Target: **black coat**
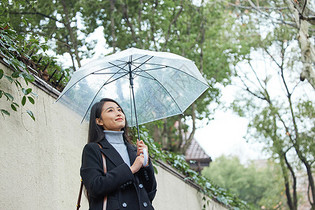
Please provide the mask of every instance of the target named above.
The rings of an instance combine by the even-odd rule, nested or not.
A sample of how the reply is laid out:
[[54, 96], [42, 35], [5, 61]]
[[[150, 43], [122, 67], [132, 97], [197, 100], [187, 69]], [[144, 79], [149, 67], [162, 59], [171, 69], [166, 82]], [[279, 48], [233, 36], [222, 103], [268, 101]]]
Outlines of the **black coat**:
[[[89, 143], [84, 147], [82, 157], [82, 164], [80, 172], [83, 182], [88, 192], [90, 210], [103, 210], [103, 202], [104, 196], [107, 196], [107, 210], [121, 209], [124, 210], [153, 210], [152, 201], [156, 193], [156, 180], [154, 175], [154, 171], [151, 160], [148, 167], [142, 168], [135, 174], [132, 173], [129, 167], [123, 160], [114, 147], [104, 138], [100, 143], [103, 148], [101, 150], [97, 143]], [[137, 155], [137, 150], [135, 146], [128, 143], [126, 144], [131, 164], [133, 163]], [[104, 154], [106, 159], [107, 173], [104, 175], [103, 166], [103, 162], [101, 152]]]

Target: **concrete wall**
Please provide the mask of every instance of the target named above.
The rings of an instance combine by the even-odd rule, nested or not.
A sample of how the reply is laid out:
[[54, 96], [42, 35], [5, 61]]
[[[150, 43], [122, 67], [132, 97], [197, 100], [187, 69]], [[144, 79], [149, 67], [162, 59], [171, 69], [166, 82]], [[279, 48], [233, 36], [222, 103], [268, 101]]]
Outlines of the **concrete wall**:
[[[79, 172], [82, 148], [86, 144], [87, 132], [87, 123], [80, 124], [81, 118], [66, 107], [61, 104], [55, 102], [56, 91], [49, 87], [43, 87], [44, 83], [37, 80], [36, 84], [29, 85], [38, 96], [35, 105], [28, 103], [16, 112], [10, 110], [11, 116], [0, 119], [0, 161], [0, 209], [11, 210], [47, 210], [52, 210], [75, 209], [80, 185], [80, 177]], [[171, 173], [163, 166], [157, 166], [158, 170], [157, 178], [158, 184], [158, 192], [153, 204], [157, 210], [187, 210], [202, 209], [202, 195], [198, 193], [197, 189], [186, 183], [174, 172]], [[9, 92], [19, 101], [22, 94], [17, 92], [17, 88], [4, 79], [1, 79], [0, 88]], [[225, 209], [224, 207], [215, 202], [211, 201], [207, 209]], [[3, 96], [0, 100], [0, 107], [11, 110]], [[26, 108], [32, 110], [37, 121], [33, 121], [26, 113]], [[83, 195], [81, 209], [88, 209], [88, 203]], [[10, 73], [10, 70], [0, 63], [0, 68]]]

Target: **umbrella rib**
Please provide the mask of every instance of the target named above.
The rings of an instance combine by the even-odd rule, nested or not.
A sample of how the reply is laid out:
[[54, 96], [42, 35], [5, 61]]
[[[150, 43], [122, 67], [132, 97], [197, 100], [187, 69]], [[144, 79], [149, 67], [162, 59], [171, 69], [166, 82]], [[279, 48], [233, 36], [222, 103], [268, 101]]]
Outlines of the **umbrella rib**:
[[142, 75], [137, 72], [138, 73], [134, 73], [134, 75], [148, 79], [152, 80], [156, 80], [153, 78]]
[[94, 96], [88, 108], [85, 113], [83, 118], [81, 122], [82, 123], [86, 116], [88, 112], [88, 111], [90, 108], [93, 102], [98, 94], [104, 86], [109, 84], [125, 76], [126, 74], [127, 76], [127, 73], [121, 76], [116, 78], [117, 79], [111, 80], [109, 83], [109, 81], [114, 75], [120, 71], [119, 69], [118, 71], [109, 78], [99, 89]]
[[[194, 76], [190, 74], [189, 74], [186, 72], [177, 68], [170, 66], [157, 64], [151, 63], [145, 63], [147, 64], [155, 66], [161, 66], [165, 68], [169, 67], [170, 68], [175, 69], [173, 70], [179, 71], [195, 79], [208, 86], [209, 86], [208, 84], [203, 81], [200, 80]], [[148, 69], [151, 70], [158, 70], [158, 68], [156, 69]], [[145, 72], [149, 70], [141, 70]]]
[[[134, 61], [138, 60], [144, 57], [145, 57], [150, 55], [145, 55], [141, 56], [133, 60]], [[126, 63], [126, 61], [122, 60], [115, 60], [121, 62]]]
[[[109, 68], [112, 68], [110, 67], [106, 67], [108, 68], [103, 68], [99, 70], [93, 72], [89, 74], [88, 74], [81, 78], [68, 88], [68, 90], [58, 97], [56, 101], [57, 103], [61, 98], [61, 97], [67, 93], [68, 91], [72, 89], [72, 87], [85, 78], [92, 74], [102, 74], [100, 73], [95, 73]], [[117, 72], [115, 73], [107, 73], [110, 74], [114, 74], [114, 76]], [[118, 68], [122, 69], [121, 67], [117, 66]]]
[[153, 76], [147, 72], [143, 71], [147, 74], [161, 86], [172, 99], [174, 103], [175, 101], [176, 106], [177, 106], [181, 113], [183, 113], [182, 109], [180, 107], [170, 92], [161, 84], [159, 80], [158, 80]]
[[[103, 75], [112, 74], [114, 73], [91, 73], [97, 75]], [[119, 74], [125, 74], [123, 73], [116, 73]]]
[[[132, 72], [138, 72], [136, 70], [140, 68], [141, 69], [140, 67], [145, 64], [155, 56], [152, 56], [150, 57], [145, 61], [139, 64], [141, 65], [137, 66], [136, 67], [133, 71], [132, 69]], [[132, 60], [132, 62], [133, 62], [133, 61]], [[142, 71], [143, 71], [143, 70], [142, 69]]]
[[130, 71], [123, 68], [126, 67], [127, 65], [127, 62], [124, 67], [121, 67], [111, 62], [108, 63], [115, 67], [120, 68], [118, 69], [125, 71], [126, 72]]
[[[150, 71], [157, 70], [165, 68], [164, 65], [163, 67], [159, 67], [150, 69], [142, 70], [144, 69], [138, 68], [141, 70], [137, 71], [133, 71], [135, 72], [139, 72]], [[137, 67], [134, 65], [133, 65], [133, 66]]]

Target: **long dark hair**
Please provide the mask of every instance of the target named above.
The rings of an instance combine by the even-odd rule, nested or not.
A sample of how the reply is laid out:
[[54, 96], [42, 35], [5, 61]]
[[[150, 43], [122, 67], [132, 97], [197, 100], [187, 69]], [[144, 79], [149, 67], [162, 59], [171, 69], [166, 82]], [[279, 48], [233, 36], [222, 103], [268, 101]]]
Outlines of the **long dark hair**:
[[[93, 105], [91, 109], [90, 116], [89, 128], [88, 135], [88, 143], [93, 142], [97, 142], [101, 141], [104, 137], [104, 131], [103, 133], [104, 128], [96, 123], [96, 118], [101, 118], [102, 109], [103, 105], [107, 102], [113, 102], [117, 104], [121, 109], [123, 113], [124, 114], [125, 114], [122, 108], [115, 100], [108, 98], [103, 98], [98, 102]], [[125, 141], [131, 143], [130, 137], [129, 136], [127, 120], [125, 118], [125, 126], [122, 130], [124, 131], [123, 136]]]

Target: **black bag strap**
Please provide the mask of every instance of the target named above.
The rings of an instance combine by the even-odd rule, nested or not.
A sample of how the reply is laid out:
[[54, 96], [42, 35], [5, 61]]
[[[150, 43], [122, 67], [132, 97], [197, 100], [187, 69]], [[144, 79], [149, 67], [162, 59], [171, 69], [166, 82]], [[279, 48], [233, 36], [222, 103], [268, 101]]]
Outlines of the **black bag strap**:
[[78, 209], [82, 206], [80, 206], [81, 199], [83, 188], [83, 182], [81, 178], [81, 184], [78, 198], [77, 205], [77, 210], [80, 210]]

